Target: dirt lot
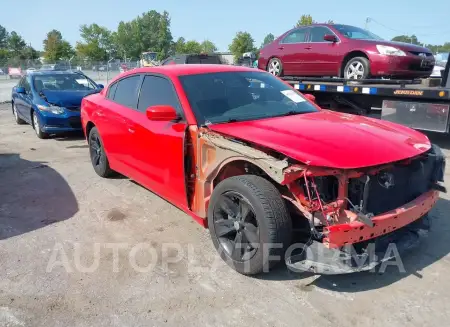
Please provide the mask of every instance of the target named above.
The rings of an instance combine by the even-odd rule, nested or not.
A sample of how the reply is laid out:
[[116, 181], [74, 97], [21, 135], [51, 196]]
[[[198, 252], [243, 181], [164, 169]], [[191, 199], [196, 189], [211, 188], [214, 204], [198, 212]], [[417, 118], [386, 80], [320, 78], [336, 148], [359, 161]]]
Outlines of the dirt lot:
[[[407, 273], [400, 273], [392, 266], [384, 274], [368, 273], [332, 277], [292, 274], [282, 267], [271, 273], [257, 278], [243, 277], [218, 260], [207, 232], [183, 213], [152, 193], [125, 178], [101, 179], [94, 172], [91, 166], [85, 141], [79, 136], [39, 140], [29, 125], [15, 126], [9, 105], [0, 106], [0, 326], [258, 326], [446, 326], [450, 320], [448, 305], [450, 301], [450, 241], [450, 198], [444, 194], [432, 214], [433, 230], [421, 248], [402, 258]], [[450, 144], [443, 136], [435, 139], [449, 155]], [[152, 263], [153, 254], [157, 256], [156, 264], [150, 269], [135, 269]], [[180, 243], [180, 249], [166, 247], [166, 243]], [[151, 245], [152, 251], [146, 251], [137, 244]]]

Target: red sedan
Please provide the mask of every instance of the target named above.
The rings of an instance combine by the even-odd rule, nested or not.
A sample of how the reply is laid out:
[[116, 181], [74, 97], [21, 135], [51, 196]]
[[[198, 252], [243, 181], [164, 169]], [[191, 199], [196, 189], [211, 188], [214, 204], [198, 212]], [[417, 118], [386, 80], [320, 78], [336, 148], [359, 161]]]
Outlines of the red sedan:
[[285, 75], [302, 76], [337, 76], [349, 79], [365, 79], [371, 77], [385, 77], [412, 78], [427, 77], [431, 75], [435, 62], [432, 52], [426, 48], [406, 43], [386, 41], [370, 32], [354, 26], [335, 24], [317, 24], [305, 27], [295, 28], [285, 33], [261, 50], [258, 67], [277, 76]]
[[[426, 136], [416, 131], [388, 122], [322, 110], [312, 102], [271, 74], [249, 68], [224, 65], [170, 65], [136, 69], [119, 76], [101, 93], [84, 98], [81, 111], [82, 123], [89, 145], [92, 164], [98, 176], [107, 177], [119, 172], [140, 183], [186, 212], [202, 225], [209, 228], [213, 243], [223, 259], [237, 271], [246, 274], [257, 274], [280, 260], [289, 246], [299, 243], [318, 246], [332, 253], [345, 250], [345, 246], [354, 245], [364, 249], [371, 242], [402, 228], [427, 228], [427, 214], [438, 198], [439, 183], [443, 178], [444, 158], [438, 147], [432, 146]], [[286, 263], [295, 269], [302, 269], [309, 258], [298, 259], [291, 247], [286, 253]], [[371, 269], [371, 265], [353, 267], [334, 262], [335, 272]], [[322, 272], [323, 260], [316, 258], [313, 271]]]

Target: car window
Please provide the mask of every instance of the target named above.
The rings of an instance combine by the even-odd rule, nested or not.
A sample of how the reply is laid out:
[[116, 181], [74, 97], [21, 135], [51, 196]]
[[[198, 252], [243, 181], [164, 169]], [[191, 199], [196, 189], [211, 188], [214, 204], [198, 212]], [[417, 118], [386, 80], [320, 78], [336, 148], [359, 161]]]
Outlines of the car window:
[[327, 35], [333, 34], [331, 30], [330, 30], [326, 27], [320, 26], [316, 26], [318, 27], [312, 27], [310, 31], [310, 42], [325, 42], [324, 40], [324, 36]]
[[169, 105], [175, 108], [177, 112], [181, 113], [181, 107], [179, 103], [178, 97], [171, 82], [167, 79], [163, 77], [155, 76], [145, 76], [141, 89], [138, 104], [138, 111], [145, 112], [148, 107], [155, 105]]
[[137, 92], [139, 88], [139, 83], [141, 79], [141, 75], [134, 75], [123, 79], [119, 81], [116, 89], [114, 97], [114, 101], [125, 106], [132, 108], [136, 108], [137, 98]]
[[342, 35], [347, 38], [354, 39], [376, 40], [383, 40], [382, 38], [368, 31], [361, 28], [356, 27], [347, 25], [336, 24], [332, 26]]
[[25, 77], [22, 77], [19, 81], [17, 85], [19, 87], [24, 87], [24, 83]]
[[96, 84], [85, 76], [81, 74], [45, 74], [41, 75], [34, 75], [33, 80], [34, 87], [38, 92], [47, 90], [58, 91], [86, 91], [93, 90], [97, 88]]
[[117, 88], [118, 83], [115, 83], [109, 87], [107, 95], [107, 98], [113, 100], [114, 98], [115, 93]]
[[179, 76], [180, 81], [199, 124], [220, 123], [251, 120], [281, 116], [317, 112], [316, 108], [299, 93], [271, 74], [257, 71], [241, 71], [237, 72], [228, 72], [210, 73]]
[[26, 92], [29, 93], [31, 90], [30, 84], [27, 78], [25, 77], [23, 81], [23, 87], [24, 87]]
[[307, 33], [307, 29], [305, 28], [301, 28], [303, 29], [297, 29], [288, 34], [282, 41], [282, 43], [296, 43], [305, 42], [305, 38]]

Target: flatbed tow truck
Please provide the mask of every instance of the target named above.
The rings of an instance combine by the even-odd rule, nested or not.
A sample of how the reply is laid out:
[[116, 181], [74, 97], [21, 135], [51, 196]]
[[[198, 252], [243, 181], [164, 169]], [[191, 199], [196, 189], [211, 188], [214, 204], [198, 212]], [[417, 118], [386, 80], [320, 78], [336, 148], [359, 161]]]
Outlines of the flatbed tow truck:
[[419, 130], [446, 133], [450, 133], [450, 81], [449, 77], [450, 61], [448, 62], [441, 78], [432, 78], [420, 80], [395, 80], [381, 79], [349, 80], [338, 78], [319, 78], [286, 76], [281, 78], [303, 93], [312, 94], [315, 98], [316, 103], [322, 108], [355, 114], [375, 117], [407, 126]]

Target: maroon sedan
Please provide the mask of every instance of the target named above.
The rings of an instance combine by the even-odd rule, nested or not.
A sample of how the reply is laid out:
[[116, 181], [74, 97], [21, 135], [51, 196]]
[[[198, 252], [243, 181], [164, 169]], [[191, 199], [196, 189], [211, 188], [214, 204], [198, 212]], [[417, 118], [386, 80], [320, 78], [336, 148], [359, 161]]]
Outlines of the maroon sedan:
[[426, 48], [406, 43], [386, 41], [366, 30], [352, 26], [337, 24], [316, 24], [309, 26], [295, 28], [285, 33], [261, 50], [258, 65], [260, 69], [265, 70], [277, 76], [285, 75], [302, 76], [337, 76], [349, 79], [363, 79], [371, 77], [381, 77], [412, 78], [427, 77], [431, 75], [435, 62], [432, 52]]

